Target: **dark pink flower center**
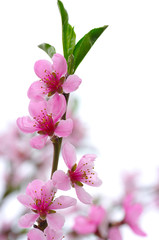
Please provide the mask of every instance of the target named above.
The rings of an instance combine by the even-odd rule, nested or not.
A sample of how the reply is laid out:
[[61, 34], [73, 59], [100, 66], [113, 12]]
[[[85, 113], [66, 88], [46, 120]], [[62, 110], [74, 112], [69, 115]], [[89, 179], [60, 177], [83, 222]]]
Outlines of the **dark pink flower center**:
[[[84, 163], [82, 167], [78, 167], [76, 164], [75, 164], [71, 170], [68, 170], [68, 174], [70, 178], [72, 183], [81, 182], [86, 183], [86, 184], [90, 183], [94, 184], [94, 182], [92, 182], [92, 178], [94, 174], [95, 174], [93, 170], [95, 168], [91, 166], [87, 168], [84, 167], [88, 165], [88, 163]], [[77, 168], [75, 167], [77, 166]]]
[[61, 93], [63, 92], [62, 86], [65, 80], [65, 76], [64, 76], [60, 78], [59, 79], [58, 73], [52, 72], [51, 73], [46, 70], [45, 69], [46, 75], [43, 79], [41, 79], [45, 84], [46, 88], [44, 90], [44, 94], [46, 90], [46, 94], [47, 92], [49, 96], [50, 96], [56, 92]]
[[73, 171], [69, 170], [69, 172], [68, 170], [69, 176], [71, 180], [72, 183], [73, 181], [73, 183], [78, 181], [79, 183], [83, 178], [84, 176], [82, 172], [77, 171]]
[[[34, 200], [34, 204], [32, 205], [32, 209], [38, 213], [39, 215], [40, 213], [40, 216], [45, 218], [48, 213], [50, 213], [50, 206], [53, 202], [54, 196], [55, 196], [55, 192], [51, 191], [52, 192], [48, 195], [45, 194], [45, 191], [44, 193], [42, 188], [41, 191], [41, 197], [39, 198], [35, 198]], [[36, 191], [35, 192], [36, 194]]]
[[35, 117], [34, 118], [35, 121], [33, 126], [39, 129], [38, 133], [40, 134], [49, 135], [47, 136], [52, 136], [54, 133], [55, 127], [54, 123], [51, 112], [49, 115], [46, 111], [46, 109], [42, 110], [41, 109], [41, 114]]
[[44, 215], [48, 213], [48, 208], [51, 204], [51, 200], [48, 201], [48, 199], [36, 199], [35, 202], [35, 208], [40, 215]]

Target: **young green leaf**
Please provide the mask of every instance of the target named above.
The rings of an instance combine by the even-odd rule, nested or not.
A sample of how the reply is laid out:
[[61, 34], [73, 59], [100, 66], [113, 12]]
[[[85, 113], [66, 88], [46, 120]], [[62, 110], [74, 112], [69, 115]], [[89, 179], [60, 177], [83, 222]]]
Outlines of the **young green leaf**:
[[43, 44], [38, 45], [38, 47], [45, 51], [52, 59], [53, 56], [56, 52], [55, 48], [49, 44], [45, 43], [41, 43]]
[[75, 35], [74, 28], [68, 23], [69, 17], [68, 19], [68, 14], [65, 8], [64, 7], [63, 3], [59, 0], [58, 1], [58, 5], [61, 16], [62, 24], [62, 36], [63, 48], [64, 56], [67, 62], [69, 57], [73, 52], [75, 45], [76, 37], [76, 33]]
[[92, 46], [95, 42], [108, 26], [109, 25], [105, 25], [105, 26], [99, 28], [95, 28], [88, 32], [84, 37], [79, 40], [75, 47], [73, 52], [74, 58], [74, 71], [76, 70], [78, 66], [86, 55]]

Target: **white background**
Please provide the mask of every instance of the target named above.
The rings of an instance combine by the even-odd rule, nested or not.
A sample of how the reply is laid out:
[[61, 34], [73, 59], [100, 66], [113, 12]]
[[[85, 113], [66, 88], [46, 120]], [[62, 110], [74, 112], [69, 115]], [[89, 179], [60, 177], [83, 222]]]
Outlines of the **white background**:
[[[83, 35], [93, 28], [109, 24], [109, 26], [97, 41], [76, 72], [82, 79], [83, 83], [75, 94], [80, 98], [80, 116], [89, 126], [92, 144], [98, 149], [98, 158], [96, 164], [99, 174], [103, 181], [103, 187], [98, 190], [109, 196], [117, 196], [120, 191], [120, 175], [123, 170], [142, 170], [142, 180], [145, 185], [156, 180], [156, 170], [159, 165], [159, 73], [158, 69], [159, 59], [159, 16], [158, 12], [159, 6], [157, 0], [96, 0], [62, 0], [69, 14], [69, 23], [74, 26], [78, 41]], [[61, 31], [61, 21], [56, 0], [6, 0], [0, 2], [0, 23], [1, 27], [0, 48], [0, 76], [1, 80], [0, 95], [0, 130], [6, 129], [7, 124], [18, 117], [28, 114], [28, 105], [27, 90], [31, 83], [37, 79], [33, 69], [35, 61], [42, 58], [48, 58], [46, 54], [36, 46], [44, 41], [55, 46], [57, 52], [62, 54]], [[143, 227], [149, 235], [146, 239], [156, 240], [159, 236], [155, 222], [159, 223], [159, 211], [144, 216]], [[141, 239], [128, 232], [124, 239]]]

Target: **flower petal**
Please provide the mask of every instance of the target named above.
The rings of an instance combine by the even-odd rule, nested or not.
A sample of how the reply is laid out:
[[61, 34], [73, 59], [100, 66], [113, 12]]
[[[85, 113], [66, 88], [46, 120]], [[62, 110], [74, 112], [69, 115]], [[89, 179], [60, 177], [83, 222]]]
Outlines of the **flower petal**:
[[55, 93], [53, 97], [48, 100], [47, 105], [47, 112], [52, 114], [52, 116], [55, 124], [61, 117], [62, 117], [66, 110], [66, 101], [64, 95], [56, 93]]
[[92, 204], [92, 200], [93, 200], [92, 196], [84, 190], [84, 188], [80, 186], [77, 186], [75, 183], [75, 188], [78, 199], [82, 202], [86, 204]]
[[50, 196], [54, 197], [54, 196], [57, 191], [57, 190], [53, 184], [52, 180], [48, 180], [41, 188], [41, 200], [42, 198], [45, 202], [47, 200], [45, 199], [50, 199]]
[[42, 96], [43, 98], [46, 94], [46, 89], [43, 87], [45, 87], [43, 82], [39, 81], [36, 81], [32, 83], [28, 90], [27, 95], [30, 99], [36, 99], [37, 96]]
[[122, 237], [120, 233], [119, 228], [115, 227], [113, 227], [109, 229], [108, 236], [110, 240], [122, 240]]
[[73, 127], [73, 123], [72, 119], [68, 119], [64, 120], [61, 120], [57, 126], [54, 132], [56, 136], [61, 137], [66, 137], [70, 135], [72, 131]]
[[67, 196], [61, 196], [57, 198], [56, 198], [51, 206], [52, 209], [62, 209], [67, 208], [71, 206], [74, 206], [76, 204], [77, 200], [71, 197]]
[[38, 149], [42, 149], [46, 143], [48, 136], [46, 135], [40, 135], [33, 137], [30, 141], [31, 146], [34, 148]]
[[47, 110], [43, 110], [47, 108], [47, 101], [41, 97], [37, 96], [39, 97], [36, 99], [31, 99], [30, 104], [29, 102], [29, 107], [28, 107], [30, 115], [33, 117], [43, 117], [43, 112], [41, 111], [45, 111]]
[[71, 170], [72, 166], [73, 167], [77, 160], [76, 158], [76, 154], [75, 147], [71, 144], [69, 142], [65, 142], [63, 145], [62, 150], [62, 155], [65, 162], [65, 163], [70, 170]]
[[88, 234], [93, 233], [95, 232], [97, 228], [96, 224], [95, 224], [92, 222], [88, 220], [88, 218], [81, 216], [79, 216], [75, 218], [75, 222], [73, 228], [73, 230], [79, 234]]
[[31, 229], [28, 233], [27, 235], [29, 239], [30, 240], [36, 240], [34, 239], [42, 240], [46, 240], [46, 239], [43, 232], [41, 230], [37, 229], [33, 228], [35, 229]]
[[57, 213], [52, 213], [54, 214], [48, 214], [46, 218], [47, 218], [48, 226], [52, 228], [56, 231], [61, 230], [62, 226], [63, 227], [65, 220], [63, 216]]
[[28, 184], [27, 188], [26, 189], [26, 194], [30, 196], [34, 201], [35, 197], [36, 199], [40, 199], [41, 197], [41, 191], [42, 187], [44, 184], [44, 182], [42, 180], [36, 179], [34, 180]]
[[148, 235], [144, 232], [144, 230], [143, 232], [137, 224], [129, 224], [129, 226], [135, 234], [140, 235], [138, 236], [143, 236], [144, 237]]
[[31, 205], [35, 203], [34, 202], [31, 196], [25, 194], [21, 194], [17, 196], [18, 201], [25, 206], [29, 208], [33, 208], [32, 207]]
[[95, 154], [85, 154], [80, 160], [78, 164], [78, 169], [86, 170], [88, 168], [93, 168], [94, 167], [94, 163], [96, 156]]
[[54, 70], [59, 78], [61, 77], [61, 76], [66, 74], [67, 72], [67, 64], [65, 58], [60, 54], [56, 53], [56, 55], [55, 53], [52, 59], [53, 61], [53, 72]]
[[71, 187], [70, 179], [67, 174], [65, 174], [62, 170], [59, 170], [55, 171], [52, 178], [53, 184], [54, 186], [61, 190], [62, 190], [66, 191], [70, 189]]
[[18, 127], [22, 132], [27, 133], [32, 133], [36, 131], [36, 127], [33, 127], [34, 123], [31, 119], [30, 117], [26, 116], [18, 118], [16, 122]]
[[103, 207], [95, 205], [92, 205], [90, 211], [89, 216], [90, 222], [91, 220], [94, 224], [98, 225], [105, 219], [106, 215], [106, 211]]
[[85, 180], [84, 178], [82, 182], [86, 184], [94, 187], [98, 187], [102, 184], [102, 180], [99, 178], [98, 177], [96, 172], [94, 171], [90, 172], [94, 174], [92, 174], [88, 175], [87, 173], [87, 176], [88, 178], [86, 183], [86, 178]]
[[63, 238], [63, 232], [61, 231], [55, 231], [52, 229], [48, 227], [44, 230], [44, 234], [46, 234], [47, 240], [53, 240], [51, 239], [58, 240], [62, 240]]
[[49, 61], [45, 60], [40, 60], [36, 62], [35, 61], [34, 70], [37, 76], [41, 79], [44, 79], [42, 78], [46, 77], [47, 74], [52, 72], [52, 65]]
[[78, 88], [82, 81], [77, 75], [69, 75], [69, 76], [66, 80], [63, 85], [63, 89], [65, 93], [69, 93], [75, 91], [77, 88], [78, 90]]
[[24, 215], [19, 219], [19, 223], [18, 221], [20, 227], [25, 228], [30, 228], [32, 226], [39, 216], [39, 214], [31, 213], [29, 213]]

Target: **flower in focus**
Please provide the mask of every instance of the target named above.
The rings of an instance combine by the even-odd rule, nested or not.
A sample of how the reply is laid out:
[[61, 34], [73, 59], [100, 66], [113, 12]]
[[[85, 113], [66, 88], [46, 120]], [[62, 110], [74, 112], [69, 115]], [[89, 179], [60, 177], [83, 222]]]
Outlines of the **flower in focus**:
[[72, 206], [76, 204], [76, 200], [73, 198], [66, 196], [61, 196], [55, 199], [55, 194], [57, 189], [54, 187], [51, 180], [45, 183], [42, 181], [37, 179], [28, 184], [28, 185], [26, 189], [26, 194], [21, 194], [18, 196], [18, 200], [25, 206], [33, 211], [33, 213], [28, 213], [21, 217], [19, 221], [19, 223], [20, 227], [27, 228], [31, 227], [34, 223], [34, 222], [40, 218], [42, 220], [47, 220], [48, 226], [55, 230], [56, 231], [60, 230], [64, 224], [64, 217], [58, 213], [57, 214], [56, 209], [63, 209]]
[[37, 132], [39, 135], [32, 138], [30, 142], [31, 146], [35, 148], [39, 149], [43, 148], [46, 143], [48, 136], [52, 139], [54, 135], [60, 137], [66, 137], [72, 132], [73, 124], [72, 120], [70, 119], [64, 120], [60, 120], [66, 110], [66, 101], [64, 96], [57, 93], [54, 96], [47, 101], [45, 99], [41, 98], [35, 100], [31, 100], [29, 106], [29, 111], [32, 118], [28, 116], [21, 117], [17, 119], [17, 124], [20, 130], [26, 133], [30, 133]]
[[74, 75], [71, 75], [67, 76], [67, 64], [65, 59], [62, 55], [58, 54], [54, 54], [52, 58], [53, 64], [46, 60], [40, 60], [36, 62], [34, 66], [34, 70], [36, 74], [41, 80], [39, 81], [35, 81], [30, 87], [28, 91], [28, 97], [31, 98], [35, 98], [38, 96], [46, 96], [46, 95], [50, 96], [57, 92], [60, 93], [69, 93], [76, 90], [79, 86], [81, 82], [81, 80], [78, 76]]
[[73, 230], [79, 234], [86, 234], [95, 233], [97, 230], [99, 225], [102, 223], [106, 216], [106, 212], [105, 209], [100, 206], [94, 205], [92, 205], [89, 212], [88, 216], [78, 216], [75, 218], [75, 222], [73, 228]]
[[94, 170], [94, 161], [96, 157], [96, 155], [92, 154], [87, 154], [82, 157], [77, 166], [76, 159], [76, 154], [75, 149], [73, 145], [67, 142], [63, 144], [62, 151], [62, 155], [65, 162], [68, 168], [68, 171], [66, 175], [62, 170], [58, 170], [53, 174], [53, 178], [52, 179], [56, 187], [62, 190], [67, 190], [71, 188], [71, 184], [73, 188], [74, 187], [78, 198], [80, 201], [86, 204], [91, 204], [92, 202], [92, 196], [85, 191], [83, 187], [83, 183], [92, 186], [100, 186], [102, 182], [101, 181], [97, 176], [97, 174]]
[[63, 232], [61, 231], [56, 231], [56, 232], [52, 229], [48, 227], [43, 231], [45, 232], [40, 231], [42, 230], [36, 229], [35, 228], [30, 230], [27, 235], [28, 236], [28, 240], [36, 240], [34, 239], [41, 240], [62, 240], [63, 238]]
[[138, 224], [138, 220], [140, 216], [141, 215], [143, 210], [142, 205], [138, 203], [134, 203], [132, 195], [127, 195], [124, 200], [123, 203], [123, 207], [125, 211], [124, 223], [128, 224], [130, 228], [131, 228], [134, 233], [140, 236], [147, 236], [146, 233], [141, 230]]

